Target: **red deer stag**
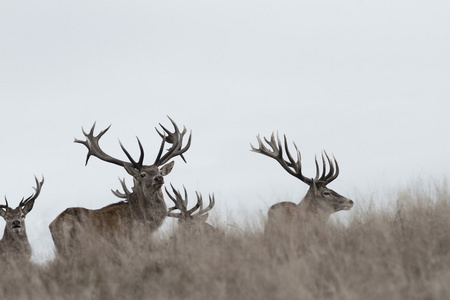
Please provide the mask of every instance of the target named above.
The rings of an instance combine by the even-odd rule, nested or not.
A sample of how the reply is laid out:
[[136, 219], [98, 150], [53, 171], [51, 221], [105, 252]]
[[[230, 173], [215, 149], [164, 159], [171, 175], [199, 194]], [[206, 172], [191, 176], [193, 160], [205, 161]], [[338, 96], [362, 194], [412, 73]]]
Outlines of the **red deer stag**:
[[35, 201], [39, 195], [44, 182], [44, 178], [39, 182], [35, 176], [36, 185], [34, 194], [27, 198], [21, 200], [19, 206], [14, 209], [10, 208], [7, 200], [5, 196], [6, 205], [0, 205], [0, 215], [5, 219], [6, 224], [2, 240], [0, 240], [0, 254], [3, 256], [13, 257], [28, 261], [31, 257], [32, 252], [27, 236], [25, 224], [25, 217], [32, 209]]
[[[184, 199], [180, 192], [178, 191], [171, 185], [172, 190], [174, 195], [173, 195], [165, 188], [168, 197], [174, 202], [174, 206], [168, 209], [168, 216], [178, 219], [181, 231], [185, 231], [190, 235], [197, 233], [203, 235], [208, 235], [217, 231], [214, 227], [207, 223], [208, 213], [215, 205], [215, 200], [214, 195], [209, 195], [209, 204], [205, 209], [203, 206], [203, 200], [202, 195], [196, 191], [197, 201], [196, 205], [189, 209], [188, 208], [188, 197], [186, 189], [184, 187]], [[179, 212], [174, 212], [175, 210], [179, 210]]]
[[[179, 155], [184, 161], [183, 153], [189, 149], [192, 136], [191, 132], [185, 146], [183, 148], [183, 138], [186, 133], [186, 127], [181, 133], [175, 122], [169, 118], [174, 127], [173, 133], [160, 124], [164, 133], [157, 131], [162, 138], [162, 142], [156, 158], [152, 165], [143, 165], [144, 155], [144, 150], [138, 138], [137, 139], [140, 151], [139, 161], [135, 161], [120, 142], [121, 147], [130, 162], [120, 160], [106, 154], [99, 146], [99, 140], [107, 131], [109, 127], [94, 136], [95, 122], [89, 133], [83, 132], [87, 141], [75, 140], [75, 142], [85, 145], [88, 149], [86, 165], [91, 155], [95, 156], [101, 160], [121, 166], [133, 177], [134, 185], [131, 193], [126, 187], [123, 180], [122, 184], [125, 190], [125, 194], [113, 191], [114, 194], [127, 200], [94, 210], [78, 207], [65, 209], [50, 225], [50, 230], [58, 253], [65, 255], [71, 250], [80, 247], [87, 234], [96, 239], [115, 241], [115, 237], [132, 237], [140, 229], [149, 234], [157, 230], [161, 225], [167, 214], [167, 209], [161, 188], [164, 183], [164, 176], [170, 173], [174, 165], [174, 161], [167, 163], [171, 159]], [[166, 142], [172, 145], [163, 156], [163, 152]]]
[[[264, 138], [265, 142], [270, 146], [271, 150], [264, 145], [259, 136], [257, 138], [259, 149], [251, 145], [251, 151], [257, 152], [272, 158], [279, 162], [282, 167], [290, 174], [308, 185], [309, 189], [300, 203], [286, 202], [277, 203], [270, 207], [268, 214], [268, 219], [265, 230], [266, 232], [276, 228], [280, 230], [287, 225], [295, 226], [300, 223], [307, 224], [314, 222], [318, 224], [324, 224], [332, 213], [342, 210], [349, 210], [353, 205], [353, 201], [340, 195], [326, 186], [338, 177], [339, 173], [339, 167], [335, 158], [331, 159], [324, 150], [322, 154], [322, 173], [319, 177], [319, 165], [316, 157], [315, 161], [316, 167], [316, 174], [315, 178], [307, 178], [302, 173], [301, 154], [294, 142], [297, 155], [296, 161], [289, 151], [286, 136], [284, 136], [284, 150], [288, 160], [283, 159], [283, 146], [278, 136], [276, 140], [272, 132], [271, 140]], [[328, 162], [330, 172], [326, 172], [326, 162]]]

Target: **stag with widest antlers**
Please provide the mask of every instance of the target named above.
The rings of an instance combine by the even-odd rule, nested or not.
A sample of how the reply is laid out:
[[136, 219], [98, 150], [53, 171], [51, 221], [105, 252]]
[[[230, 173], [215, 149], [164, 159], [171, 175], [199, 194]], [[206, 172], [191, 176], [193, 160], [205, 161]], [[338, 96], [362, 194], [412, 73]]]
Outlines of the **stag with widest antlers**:
[[32, 253], [31, 247], [27, 235], [25, 224], [25, 216], [32, 210], [35, 201], [39, 195], [44, 182], [44, 178], [40, 181], [35, 177], [36, 184], [35, 191], [32, 195], [25, 199], [24, 198], [20, 201], [19, 206], [14, 209], [10, 208], [6, 196], [5, 199], [6, 205], [0, 205], [0, 214], [6, 221], [3, 237], [0, 241], [0, 255], [7, 260], [10, 258], [16, 258], [24, 262], [26, 262], [30, 260]]
[[[174, 165], [174, 161], [168, 162], [179, 155], [185, 162], [183, 155], [190, 147], [192, 134], [190, 133], [187, 143], [183, 147], [183, 139], [187, 131], [185, 127], [181, 133], [175, 122], [169, 118], [174, 128], [174, 133], [160, 124], [163, 133], [156, 129], [162, 140], [158, 154], [152, 165], [144, 165], [144, 151], [138, 137], [137, 140], [140, 151], [140, 159], [136, 162], [120, 142], [121, 147], [129, 161], [123, 161], [110, 156], [99, 147], [99, 139], [108, 131], [109, 127], [94, 136], [95, 122], [89, 133], [83, 131], [86, 141], [75, 139], [75, 143], [80, 143], [86, 146], [88, 150], [86, 165], [91, 155], [101, 160], [121, 166], [133, 177], [134, 184], [132, 191], [128, 190], [123, 181], [121, 182], [125, 192], [112, 191], [116, 195], [125, 200], [96, 210], [79, 207], [65, 209], [50, 225], [50, 229], [58, 254], [66, 255], [72, 250], [81, 248], [84, 240], [88, 237], [98, 240], [115, 241], [119, 238], [132, 238], [136, 232], [142, 232], [150, 234], [157, 230], [162, 224], [167, 214], [167, 209], [161, 188], [164, 183], [164, 176], [170, 173]], [[164, 153], [166, 143], [172, 146]]]
[[[257, 135], [258, 149], [251, 144], [251, 151], [260, 153], [276, 160], [287, 172], [301, 181], [307, 184], [309, 188], [306, 194], [299, 204], [291, 202], [281, 202], [271, 206], [268, 213], [268, 219], [265, 230], [267, 232], [275, 228], [282, 231], [285, 226], [302, 224], [301, 225], [314, 223], [319, 224], [324, 224], [332, 213], [342, 210], [349, 210], [353, 205], [353, 201], [343, 196], [328, 188], [327, 185], [337, 178], [339, 174], [339, 167], [335, 158], [331, 159], [325, 151], [322, 154], [322, 173], [319, 172], [319, 164], [316, 157], [315, 161], [316, 169], [316, 174], [315, 178], [311, 178], [305, 177], [302, 173], [301, 154], [294, 142], [294, 146], [297, 153], [295, 160], [289, 151], [287, 139], [284, 135], [284, 148], [279, 136], [275, 137], [273, 132], [270, 139], [264, 138], [264, 140], [271, 149], [267, 148]], [[328, 162], [329, 168], [329, 172], [326, 171]], [[287, 161], [284, 157], [284, 151], [287, 157]]]

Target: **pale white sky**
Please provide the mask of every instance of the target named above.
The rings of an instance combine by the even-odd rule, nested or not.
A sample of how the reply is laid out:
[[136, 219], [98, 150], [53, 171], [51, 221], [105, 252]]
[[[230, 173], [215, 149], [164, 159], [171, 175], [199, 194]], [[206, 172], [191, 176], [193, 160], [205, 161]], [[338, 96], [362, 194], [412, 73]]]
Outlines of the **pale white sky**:
[[73, 137], [82, 138], [81, 126], [88, 130], [95, 120], [98, 130], [113, 125], [100, 144], [109, 153], [125, 160], [118, 143], [119, 138], [134, 155], [139, 154], [134, 136], [139, 136], [146, 150], [146, 162], [152, 163], [159, 146], [159, 138], [154, 130], [158, 123], [169, 124], [166, 114], [193, 131], [193, 144], [186, 154], [187, 164], [178, 159], [166, 181], [180, 188], [184, 184], [193, 198], [195, 190], [216, 194], [216, 217], [238, 219], [253, 214], [265, 213], [270, 205], [283, 200], [300, 201], [308, 187], [285, 172], [275, 161], [250, 151], [250, 143], [256, 144], [256, 134], [267, 136], [277, 130], [296, 143], [302, 151], [305, 175], [314, 176], [314, 156], [324, 149], [336, 156], [341, 168], [341, 175], [330, 187], [354, 200], [357, 205], [368, 205], [363, 197], [386, 200], [382, 192], [420, 178], [425, 180], [447, 176], [450, 165], [450, 117], [450, 4], [446, 1], [260, 1], [250, 0], [228, 1], [0, 1], [0, 162], [0, 195], [6, 194], [12, 207], [32, 193], [33, 175], [45, 176], [46, 182], [33, 210], [27, 217], [28, 234], [37, 255], [48, 255], [53, 246], [47, 225], [67, 207], [78, 206], [97, 208], [120, 200], [109, 191], [120, 187], [117, 177], [126, 177], [129, 186], [132, 181], [123, 169], [94, 158], [84, 167], [86, 151], [84, 146], [73, 143]]

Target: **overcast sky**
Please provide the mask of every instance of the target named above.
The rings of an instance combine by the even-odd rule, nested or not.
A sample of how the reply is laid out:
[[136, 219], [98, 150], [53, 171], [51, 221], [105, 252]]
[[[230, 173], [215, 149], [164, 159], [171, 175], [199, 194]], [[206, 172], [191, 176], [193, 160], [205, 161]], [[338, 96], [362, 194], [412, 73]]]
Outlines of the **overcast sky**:
[[[185, 125], [193, 134], [192, 146], [186, 154], [187, 164], [177, 158], [172, 172], [165, 180], [180, 189], [184, 184], [193, 199], [195, 190], [216, 195], [215, 217], [234, 221], [253, 215], [265, 214], [270, 205], [283, 200], [299, 202], [307, 189], [306, 185], [288, 174], [272, 159], [250, 151], [250, 143], [256, 144], [256, 135], [269, 136], [273, 130], [285, 135], [298, 145], [303, 155], [304, 175], [314, 177], [314, 156], [324, 149], [335, 156], [341, 168], [340, 176], [329, 187], [354, 200], [357, 206], [367, 205], [369, 201], [396, 201], [382, 196], [386, 191], [403, 187], [413, 180], [439, 180], [448, 175], [450, 164], [450, 5], [448, 1], [285, 1], [242, 0], [228, 1], [52, 1], [0, 1], [0, 161], [0, 195], [6, 195], [12, 207], [33, 192], [34, 176], [45, 175], [45, 184], [32, 212], [27, 217], [28, 234], [36, 255], [50, 255], [53, 245], [47, 225], [65, 208], [75, 206], [98, 208], [119, 200], [109, 190], [121, 187], [117, 177], [126, 178], [128, 185], [133, 184], [130, 176], [120, 167], [93, 158], [84, 166], [86, 151], [85, 146], [73, 143], [74, 137], [83, 138], [81, 126], [88, 130], [96, 120], [97, 131], [113, 125], [100, 142], [105, 152], [125, 160], [118, 143], [119, 138], [133, 155], [139, 156], [135, 136], [139, 137], [144, 145], [147, 163], [152, 164], [159, 147], [160, 139], [153, 128], [159, 124], [170, 125], [167, 114], [181, 126]], [[341, 215], [357, 213], [353, 210]]]

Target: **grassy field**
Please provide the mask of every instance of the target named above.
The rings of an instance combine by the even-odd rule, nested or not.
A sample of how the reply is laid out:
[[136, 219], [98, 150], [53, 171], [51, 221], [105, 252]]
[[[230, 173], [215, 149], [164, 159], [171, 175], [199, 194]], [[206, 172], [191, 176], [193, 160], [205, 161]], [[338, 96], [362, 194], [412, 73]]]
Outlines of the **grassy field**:
[[184, 299], [357, 299], [450, 299], [450, 194], [444, 184], [430, 189], [415, 187], [398, 192], [390, 207], [363, 209], [357, 206], [348, 223], [331, 222], [326, 227], [315, 230], [313, 234], [298, 234], [272, 240], [265, 239], [260, 225], [241, 226], [213, 236], [194, 236], [181, 232], [170, 237], [156, 236], [150, 239], [146, 236], [138, 236], [132, 241], [114, 249], [106, 246], [89, 249], [84, 256], [65, 261], [57, 259], [41, 264], [2, 263], [0, 271], [0, 299]]

